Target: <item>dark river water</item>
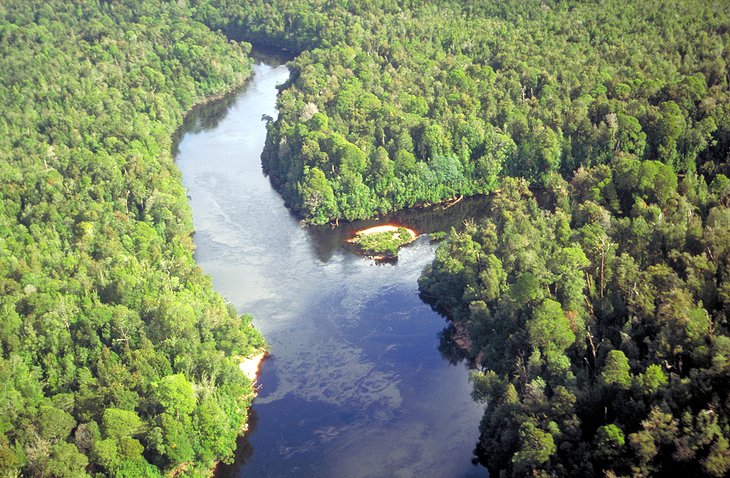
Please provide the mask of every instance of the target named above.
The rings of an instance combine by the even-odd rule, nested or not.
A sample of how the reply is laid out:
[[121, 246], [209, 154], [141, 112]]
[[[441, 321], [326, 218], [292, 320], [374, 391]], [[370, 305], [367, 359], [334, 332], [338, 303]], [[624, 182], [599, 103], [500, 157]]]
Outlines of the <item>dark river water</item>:
[[[435, 248], [426, 235], [401, 251], [398, 263], [378, 265], [356, 253], [343, 242], [353, 230], [371, 222], [337, 228], [305, 229], [289, 212], [261, 170], [260, 159], [266, 132], [262, 114], [275, 116], [276, 87], [289, 77], [286, 67], [277, 65], [257, 63], [252, 81], [239, 93], [190, 114], [178, 146], [177, 162], [190, 198], [195, 227], [196, 259], [218, 290], [242, 312], [253, 314], [255, 324], [271, 346], [271, 357], [264, 361], [259, 379], [260, 391], [251, 411], [250, 432], [239, 440], [236, 463], [218, 469], [217, 476], [264, 477], [310, 476], [323, 477], [487, 477], [487, 471], [471, 463], [483, 406], [472, 402], [467, 365], [447, 360], [439, 350], [439, 334], [447, 323], [418, 298], [417, 280], [422, 269], [432, 260]], [[485, 207], [465, 200], [447, 211], [410, 211], [389, 219], [407, 224], [422, 232], [446, 229]]]

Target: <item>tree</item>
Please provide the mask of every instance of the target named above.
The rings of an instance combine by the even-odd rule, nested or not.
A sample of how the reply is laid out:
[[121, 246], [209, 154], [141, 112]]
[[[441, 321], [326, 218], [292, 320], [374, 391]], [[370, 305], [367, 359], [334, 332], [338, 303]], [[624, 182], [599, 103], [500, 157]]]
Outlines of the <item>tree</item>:
[[543, 468], [556, 452], [557, 448], [551, 434], [544, 431], [539, 428], [530, 420], [520, 426], [519, 437], [519, 449], [514, 455], [512, 459], [512, 464], [514, 468], [514, 474], [520, 476], [527, 476], [531, 471]]
[[374, 151], [370, 163], [371, 175], [377, 179], [381, 179], [387, 177], [392, 176], [393, 172], [393, 164], [389, 157], [387, 150], [381, 146]]
[[583, 292], [586, 284], [584, 270], [591, 264], [579, 244], [574, 246], [562, 248], [556, 255], [552, 268], [555, 275], [556, 273], [556, 294], [561, 303], [568, 309], [575, 310], [582, 308], [583, 304]]
[[575, 333], [570, 329], [570, 324], [564, 314], [559, 303], [551, 299], [545, 299], [535, 309], [531, 319], [528, 320], [526, 325], [531, 345], [544, 351], [553, 350], [560, 354], [575, 341]]
[[614, 424], [610, 424], [599, 427], [596, 433], [595, 441], [596, 449], [596, 453], [602, 461], [609, 461], [619, 456], [625, 443], [625, 437], [623, 431], [619, 427]]
[[[167, 413], [179, 419], [190, 414], [196, 406], [196, 400], [192, 385], [182, 374], [174, 374], [164, 377], [157, 385], [155, 395], [159, 403]], [[130, 419], [127, 425], [133, 424], [134, 420], [130, 415], [124, 414], [125, 418]], [[114, 430], [119, 432], [119, 429]]]
[[41, 406], [36, 420], [42, 437], [55, 442], [63, 441], [77, 424], [72, 415], [55, 407], [45, 405]]
[[657, 364], [652, 364], [647, 367], [646, 372], [639, 377], [641, 389], [649, 393], [656, 393], [668, 384], [668, 379], [661, 366]]
[[618, 125], [618, 129], [615, 141], [615, 150], [635, 155], [637, 157], [641, 158], [645, 151], [647, 134], [642, 131], [641, 125], [636, 117], [622, 113], [617, 115]]
[[51, 476], [59, 478], [70, 478], [85, 477], [89, 476], [86, 471], [88, 459], [85, 455], [81, 454], [73, 444], [67, 443], [59, 443], [53, 447], [48, 465], [48, 473], [44, 476]]
[[437, 124], [430, 124], [424, 128], [419, 147], [419, 151], [421, 158], [426, 159], [433, 158], [444, 155], [447, 151], [448, 143], [444, 132], [441, 126]]
[[531, 301], [537, 300], [542, 295], [541, 284], [535, 275], [529, 272], [526, 272], [518, 277], [516, 281], [510, 286], [509, 294], [518, 305], [523, 305]]
[[335, 201], [334, 192], [323, 171], [316, 167], [313, 167], [306, 172], [304, 182], [301, 186], [299, 192], [303, 199], [303, 205], [305, 213], [316, 224], [322, 224], [328, 222], [331, 217], [336, 215], [337, 207]]
[[678, 170], [686, 170], [686, 164], [680, 164], [677, 149], [677, 142], [685, 127], [685, 121], [679, 106], [673, 101], [668, 101], [660, 104], [659, 110], [655, 126], [656, 130], [656, 143], [657, 153], [660, 160]]
[[601, 374], [601, 382], [606, 385], [613, 385], [619, 388], [628, 389], [631, 385], [631, 379], [629, 363], [627, 358], [623, 352], [619, 350], [611, 350], [606, 357]]
[[479, 278], [482, 284], [482, 295], [486, 300], [491, 301], [499, 299], [506, 288], [507, 274], [504, 270], [501, 262], [494, 254], [490, 254], [485, 258], [486, 266], [483, 271], [479, 273]]
[[124, 437], [131, 437], [137, 433], [142, 425], [142, 421], [136, 413], [131, 411], [109, 408], [104, 411], [102, 419], [102, 425], [104, 434], [107, 438], [120, 439]]

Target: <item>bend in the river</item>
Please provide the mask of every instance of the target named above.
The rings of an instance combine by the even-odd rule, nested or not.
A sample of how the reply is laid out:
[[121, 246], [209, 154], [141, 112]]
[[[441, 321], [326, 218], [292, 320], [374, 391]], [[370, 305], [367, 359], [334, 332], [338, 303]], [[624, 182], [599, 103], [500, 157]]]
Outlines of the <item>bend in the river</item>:
[[[483, 408], [471, 400], [467, 366], [450, 364], [439, 352], [439, 333], [446, 323], [418, 298], [417, 279], [423, 267], [432, 260], [435, 246], [424, 236], [401, 251], [398, 264], [378, 266], [343, 246], [343, 239], [351, 230], [306, 229], [290, 213], [261, 170], [260, 157], [267, 132], [261, 115], [275, 116], [276, 86], [288, 79], [287, 67], [258, 63], [252, 80], [238, 95], [192, 114], [178, 146], [177, 161], [190, 197], [195, 227], [196, 259], [205, 272], [212, 275], [214, 286], [241, 311], [254, 314], [255, 323], [271, 346], [271, 358], [264, 363], [260, 380], [260, 394], [253, 406], [250, 432], [240, 442], [235, 465], [219, 469], [218, 476], [317, 476], [321, 477], [410, 476], [486, 476], [486, 471], [470, 463]], [[444, 229], [458, 220], [424, 214], [415, 229]], [[419, 222], [406, 214], [396, 220]]]

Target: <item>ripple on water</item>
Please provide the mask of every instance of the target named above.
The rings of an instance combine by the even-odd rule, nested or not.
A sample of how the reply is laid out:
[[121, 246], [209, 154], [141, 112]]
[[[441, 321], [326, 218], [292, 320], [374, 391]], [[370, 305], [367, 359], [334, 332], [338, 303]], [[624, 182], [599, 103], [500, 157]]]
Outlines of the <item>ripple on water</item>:
[[286, 80], [287, 70], [258, 64], [251, 86], [236, 99], [225, 116], [198, 122], [195, 134], [185, 135], [179, 145], [178, 163], [190, 195], [195, 227], [196, 260], [213, 279], [214, 286], [241, 311], [254, 314], [254, 322], [270, 344], [272, 357], [263, 362], [259, 382], [261, 389], [252, 413], [256, 418], [250, 433], [240, 446], [248, 451], [222, 476], [316, 476], [320, 477], [417, 476], [485, 476], [485, 471], [471, 467], [471, 451], [477, 438], [481, 407], [471, 401], [466, 367], [449, 365], [438, 353], [438, 333], [444, 326], [443, 320], [418, 299], [417, 280], [423, 267], [432, 260], [434, 247], [425, 236], [401, 250], [397, 265], [376, 265], [341, 246], [347, 230], [306, 229], [283, 207], [284, 203], [261, 172], [259, 157], [266, 132], [260, 114], [275, 115], [276, 84]]

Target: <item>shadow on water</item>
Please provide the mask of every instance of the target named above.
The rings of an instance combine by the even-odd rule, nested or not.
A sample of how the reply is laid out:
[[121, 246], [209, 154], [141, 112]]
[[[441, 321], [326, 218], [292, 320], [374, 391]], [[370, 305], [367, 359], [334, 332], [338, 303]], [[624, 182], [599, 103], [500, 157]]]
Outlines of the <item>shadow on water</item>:
[[272, 356], [263, 364], [259, 378], [261, 391], [249, 413], [249, 432], [239, 440], [233, 465], [219, 465], [215, 476], [322, 476], [426, 476], [484, 477], [485, 471], [469, 463], [482, 407], [472, 402], [466, 366], [459, 362], [442, 319], [420, 300], [415, 283], [421, 270], [433, 259], [434, 245], [425, 237], [402, 249], [400, 263], [371, 268], [372, 262], [358, 256], [346, 241], [358, 230], [377, 224], [397, 223], [423, 234], [463, 227], [464, 221], [478, 221], [489, 214], [490, 202], [486, 197], [466, 199], [446, 209], [439, 206], [390, 213], [376, 220], [346, 223], [338, 227], [301, 227], [262, 173], [260, 157], [266, 133], [261, 114], [275, 115], [276, 86], [287, 80], [287, 68], [270, 66], [283, 63], [256, 54], [255, 75], [243, 89], [188, 114], [176, 155], [188, 191], [196, 230], [196, 260], [238, 310], [250, 312], [269, 342]]
[[247, 88], [247, 82], [239, 89], [235, 89], [216, 101], [203, 104], [192, 109], [186, 116], [181, 130], [187, 133], [198, 133], [209, 130], [215, 129], [226, 115], [231, 106], [235, 103], [241, 89]]
[[253, 46], [249, 56], [253, 59], [255, 63], [263, 63], [272, 66], [276, 66], [285, 64], [295, 59], [297, 54], [294, 52], [274, 47], [258, 44]]
[[459, 229], [468, 221], [474, 221], [478, 222], [488, 216], [490, 212], [490, 201], [488, 196], [468, 197], [448, 208], [438, 205], [427, 207], [406, 209], [383, 215], [377, 219], [355, 221], [334, 227], [330, 225], [307, 227], [316, 256], [323, 262], [329, 261], [337, 250], [344, 248], [353, 252], [355, 248], [346, 242], [354, 237], [357, 231], [382, 224], [393, 224], [405, 226], [414, 230], [419, 235], [444, 231], [449, 232], [452, 227]]
[[[194, 107], [186, 114], [182, 124], [174, 136], [172, 152], [175, 158], [179, 153], [179, 143], [184, 134], [192, 133], [193, 134], [215, 129], [225, 117], [240, 95], [248, 86], [252, 78], [251, 77], [239, 87], [227, 93], [221, 97]], [[263, 46], [252, 49], [249, 55], [254, 64], [265, 64], [274, 67], [286, 64], [295, 58], [294, 54]]]
[[[221, 463], [214, 469], [214, 476], [217, 478], [231, 478], [239, 476], [241, 468], [252, 458], [254, 452], [254, 448], [248, 440], [243, 439], [239, 439], [235, 450], [233, 462], [230, 464]], [[246, 434], [252, 433], [257, 429], [258, 423], [258, 416], [255, 409], [252, 406], [248, 411]]]

